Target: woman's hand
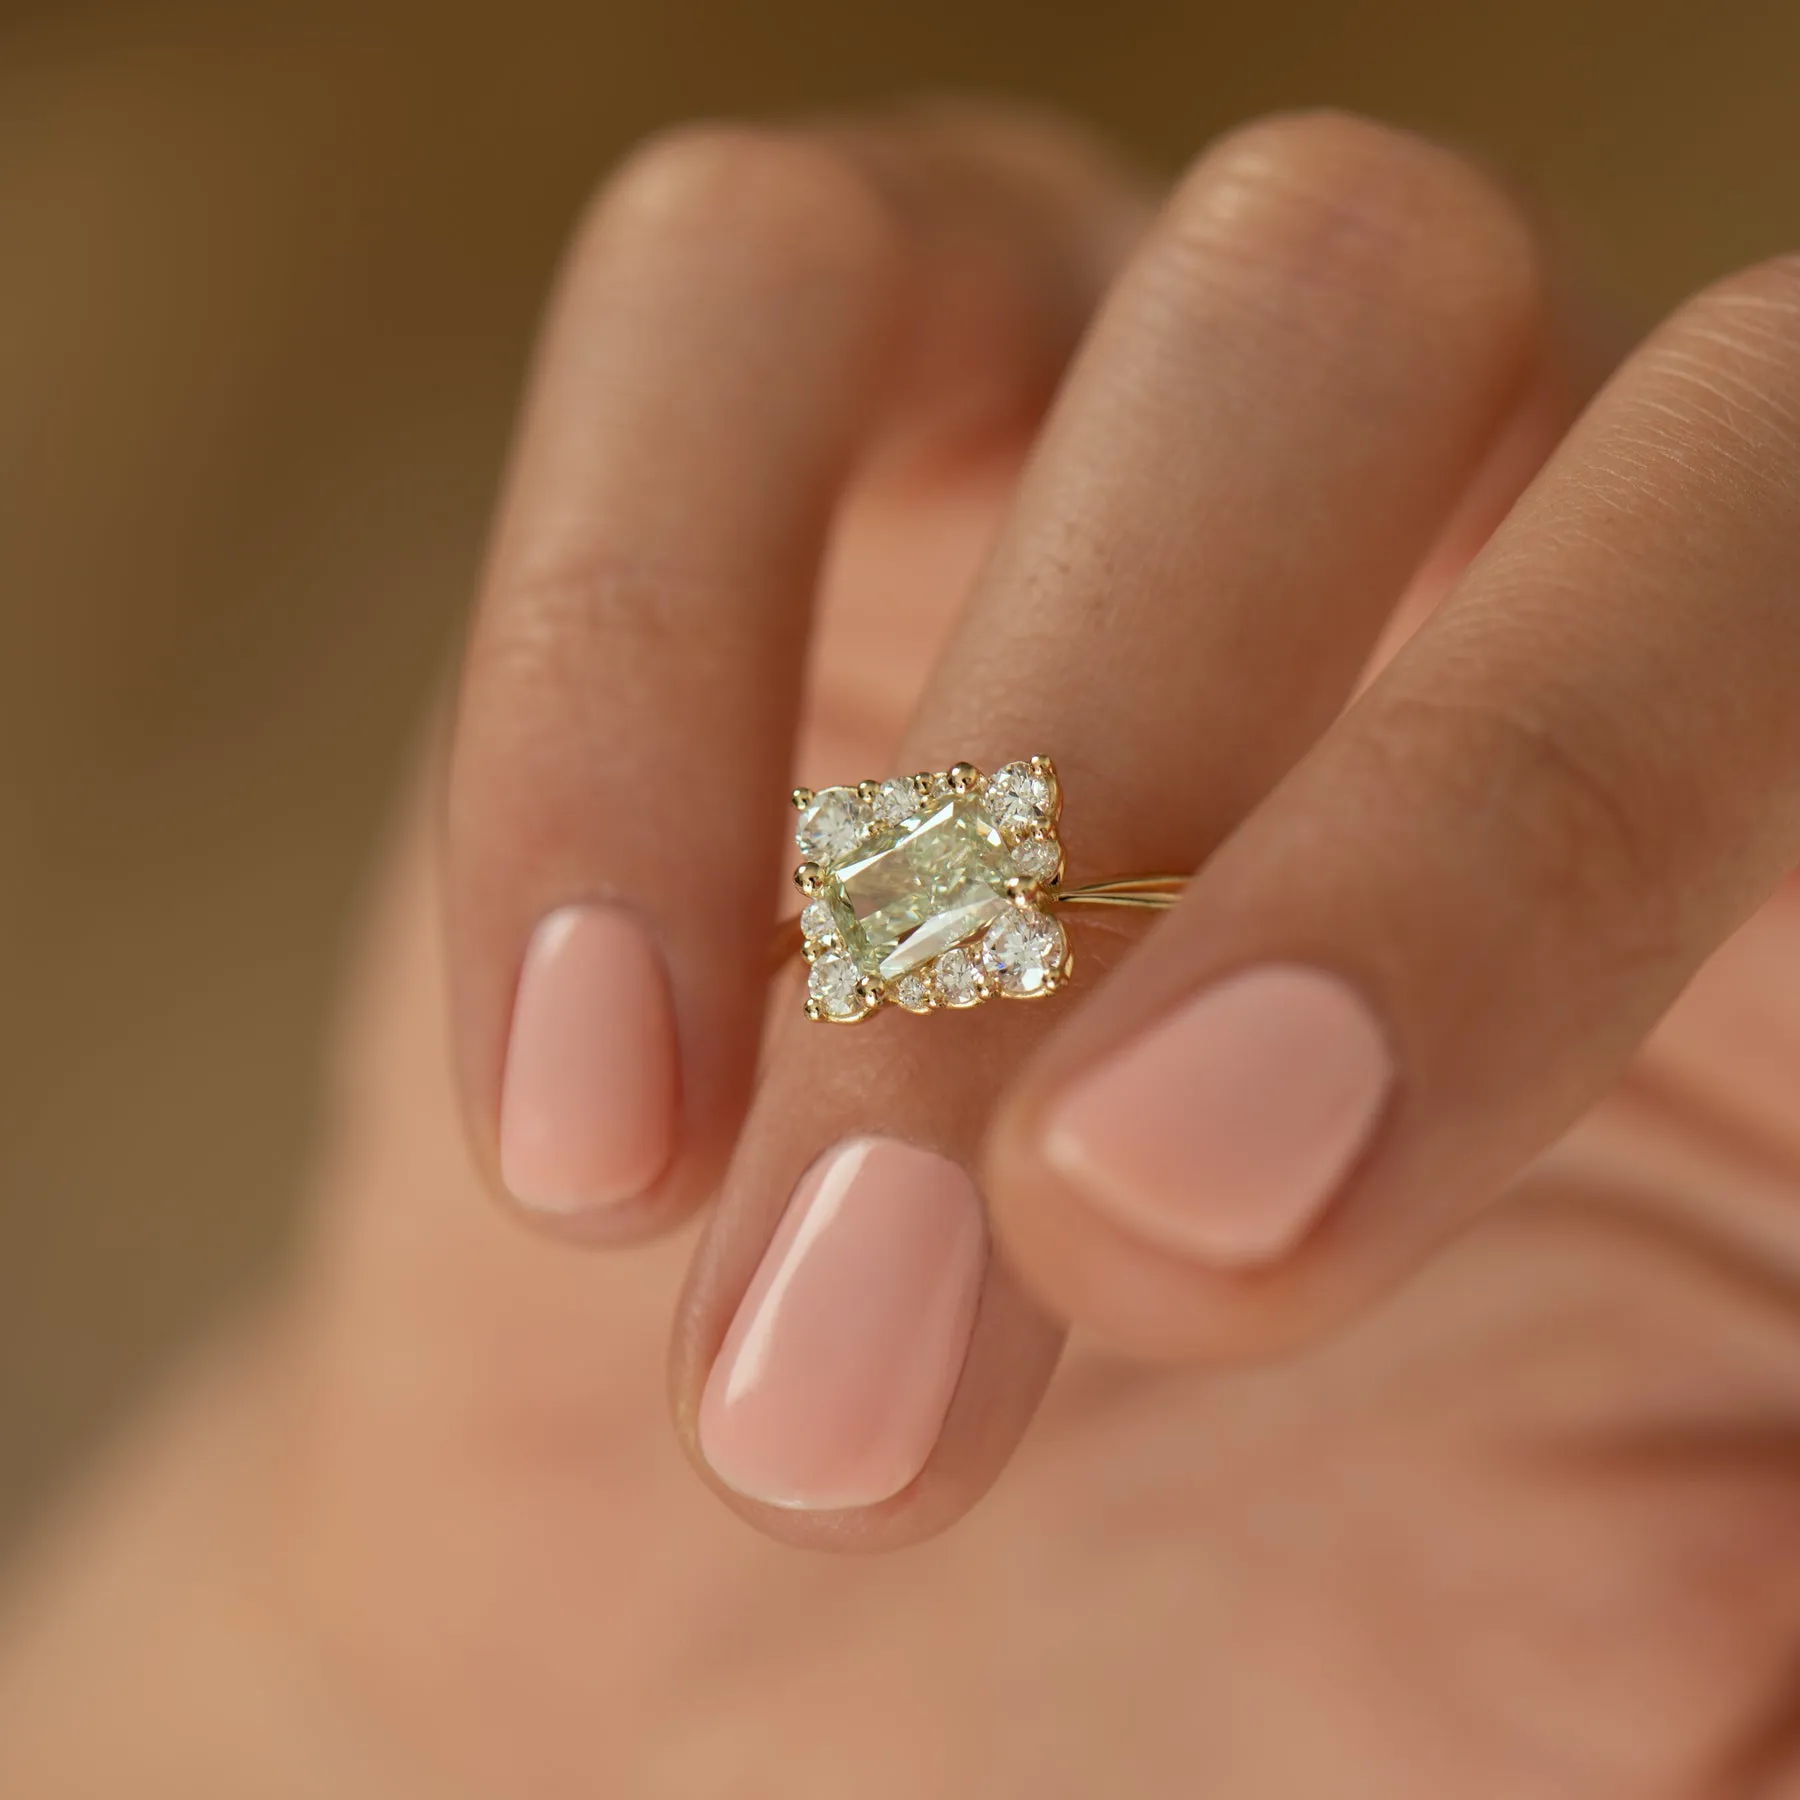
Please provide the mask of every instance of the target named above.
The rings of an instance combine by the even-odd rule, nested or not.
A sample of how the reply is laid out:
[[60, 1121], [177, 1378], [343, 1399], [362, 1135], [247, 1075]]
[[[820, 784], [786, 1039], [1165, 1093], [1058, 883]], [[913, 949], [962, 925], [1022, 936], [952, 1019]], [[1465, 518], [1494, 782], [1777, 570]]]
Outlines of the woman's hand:
[[[690, 131], [647, 149], [599, 198], [562, 283], [474, 631], [453, 741], [444, 864], [418, 807], [357, 990], [318, 1227], [285, 1304], [202, 1380], [48, 1572], [0, 1667], [0, 1769], [23, 1800], [125, 1749], [181, 1792], [366, 1794], [947, 1795], [1691, 1796], [1786, 1791], [1798, 1543], [1800, 918], [1782, 882], [1800, 831], [1800, 265], [1733, 276], [1661, 325], [1570, 426], [1600, 368], [1516, 202], [1452, 153], [1340, 117], [1273, 120], [1215, 146], [1157, 212], [1087, 147], [1036, 121], [956, 111], [798, 132]], [[1201, 869], [1180, 910], [1146, 933], [1071, 923], [1080, 968], [1058, 1000], [825, 1030], [764, 967], [797, 733], [801, 777], [820, 782], [1049, 751], [1062, 769], [1073, 880], [1160, 866]], [[954, 1522], [1017, 1452], [1009, 1479], [955, 1531], [898, 1559], [804, 1559], [739, 1527], [667, 1452], [653, 1374], [674, 1303], [676, 1427], [699, 1472], [760, 1531], [802, 1546], [906, 1544]], [[1153, 1373], [1082, 1344], [1044, 1399], [1066, 1320], [1188, 1366]], [[124, 1649], [174, 1616], [182, 1649], [145, 1672]], [[532, 1235], [483, 1201], [488, 1186], [553, 1230]], [[1644, 1035], [1730, 936], [1642, 1057]], [[1390, 657], [1344, 711], [1383, 633]], [[432, 927], [449, 917], [447, 999]]]
[[[1139, 1343], [1186, 1348], [1248, 1322], [1288, 1330], [1430, 1224], [1415, 1201], [1353, 1201], [1307, 1246], [1288, 1197], [1268, 1201], [1155, 1120], [1138, 1151], [1194, 1165], [1179, 1204], [1249, 1236], [1214, 1256], [1123, 1230], [1106, 1170], [1085, 1196], [1056, 1161], [1060, 1116], [1095, 1104], [1076, 1072], [1239, 963], [1316, 963], [1332, 976], [1276, 978], [1375, 1058], [1409, 1052], [1385, 984], [1416, 968], [1461, 1005], [1421, 940], [1417, 909], [1461, 907], [1460, 874], [1504, 915], [1563, 860], [1595, 871], [1614, 845], [1547, 834], [1588, 790], [1499, 793], [1556, 768], [1507, 679], [1541, 685], [1523, 654], [1486, 667], [1447, 645], [1468, 695], [1428, 671], [1429, 703], [1398, 696], [1403, 673], [1440, 654], [1422, 642], [1279, 798], [1270, 791], [1333, 720], [1404, 588], [1444, 535], [1537, 378], [1551, 341], [1541, 260], [1527, 223], [1492, 182], [1447, 152], [1341, 119], [1274, 122], [1206, 155], [1143, 231], [1137, 194], [1087, 159], [1021, 129], [957, 118], [857, 132], [684, 134], [645, 151], [604, 193], [570, 258], [468, 654], [450, 778], [448, 885], [454, 1044], [477, 1151], [499, 1187], [541, 1221], [615, 1243], [657, 1231], [718, 1196], [677, 1327], [675, 1414], [698, 1463], [763, 1527], [802, 1542], [896, 1543], [946, 1524], [995, 1476], [1038, 1403], [1062, 1341], [1040, 1298]], [[891, 1011], [850, 1038], [809, 1026], [784, 983], [765, 1033], [769, 912], [793, 856], [784, 819], [815, 589], [828, 591], [800, 767], [818, 782], [1052, 752], [1062, 770], [1073, 878], [1216, 862], [1185, 908], [1112, 980], [1120, 940], [1073, 926], [1091, 1000], [920, 1021]], [[1275, 1138], [1317, 1158], [1305, 1070], [1241, 1066]], [[1200, 1131], [1239, 1102], [1162, 1049], [1151, 1054]], [[1323, 857], [1348, 854], [1368, 892], [1303, 874], [1282, 819]], [[1389, 1154], [1405, 1156], [1420, 1077], [1394, 1072]], [[990, 1257], [974, 1178], [989, 1139], [995, 1218], [1012, 1257]], [[1371, 934], [1399, 930], [1412, 961], [1391, 967]], [[1306, 1046], [1270, 1042], [1251, 1056], [1296, 1063]], [[1468, 810], [1483, 784], [1499, 797], [1489, 822]]]

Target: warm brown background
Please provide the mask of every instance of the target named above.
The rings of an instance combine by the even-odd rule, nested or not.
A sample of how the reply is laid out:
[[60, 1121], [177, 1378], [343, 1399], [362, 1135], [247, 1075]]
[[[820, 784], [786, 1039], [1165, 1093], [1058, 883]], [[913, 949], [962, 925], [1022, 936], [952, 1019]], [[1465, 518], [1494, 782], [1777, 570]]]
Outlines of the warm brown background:
[[1591, 238], [1597, 267], [1632, 300], [1657, 306], [1722, 267], [1800, 243], [1800, 4], [1404, 0], [1067, 4], [1067, 0], [657, 0], [584, 6], [444, 0], [412, 13], [340, 3], [6, 5], [0, 0], [0, 1515], [2, 1531], [165, 1352], [277, 1250], [307, 1140], [313, 1061], [346, 923], [396, 760], [464, 602], [533, 313], [566, 220], [622, 145], [669, 118], [879, 97], [922, 86], [1003, 89], [1072, 107], [1169, 167], [1226, 122], [1257, 109], [1331, 100], [1451, 132], [1511, 162]]

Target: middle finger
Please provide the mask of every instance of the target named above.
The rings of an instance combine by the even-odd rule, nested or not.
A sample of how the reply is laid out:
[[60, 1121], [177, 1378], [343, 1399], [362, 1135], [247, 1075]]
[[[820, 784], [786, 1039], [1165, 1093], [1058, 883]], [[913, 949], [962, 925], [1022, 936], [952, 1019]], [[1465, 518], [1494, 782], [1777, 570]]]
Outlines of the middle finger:
[[[1464, 489], [1525, 381], [1543, 336], [1541, 267], [1530, 230], [1496, 186], [1449, 152], [1358, 121], [1329, 117], [1273, 121], [1237, 134], [1200, 159], [1111, 297], [1057, 407], [996, 552], [943, 659], [906, 746], [905, 769], [1053, 754], [1068, 796], [1065, 833], [1074, 883], [1143, 868], [1191, 869], [1277, 780], [1339, 708], [1378, 628]], [[1049, 1020], [1036, 1009], [994, 1006], [944, 1019], [879, 1015], [850, 1035], [819, 1029], [789, 1007], [682, 1308], [674, 1367], [679, 1422], [714, 1479], [766, 1527], [804, 1512], [801, 1538], [885, 1543], [933, 1529], [967, 1505], [1003, 1463], [1052, 1369], [1061, 1335], [989, 1254], [970, 1166], [995, 1092]], [[1083, 956], [1104, 962], [1105, 935], [1080, 927]]]

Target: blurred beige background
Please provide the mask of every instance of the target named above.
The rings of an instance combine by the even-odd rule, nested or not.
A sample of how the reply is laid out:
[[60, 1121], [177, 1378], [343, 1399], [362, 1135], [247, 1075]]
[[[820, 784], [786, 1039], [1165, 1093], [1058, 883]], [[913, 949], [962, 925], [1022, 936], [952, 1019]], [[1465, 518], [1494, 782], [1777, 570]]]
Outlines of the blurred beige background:
[[588, 187], [629, 140], [671, 118], [869, 99], [925, 86], [1005, 90], [1073, 108], [1168, 168], [1234, 117], [1270, 107], [1331, 100], [1451, 133], [1509, 162], [1588, 236], [1599, 272], [1646, 309], [1732, 264], [1800, 243], [1800, 4], [1401, 0], [1059, 4], [1057, 0], [781, 0], [383, 8], [362, 4], [96, 4], [0, 6], [0, 1486], [2, 1535], [170, 1350], [277, 1254], [307, 1145], [316, 1050], [345, 933], [394, 771], [467, 594], [533, 316], [564, 228]]

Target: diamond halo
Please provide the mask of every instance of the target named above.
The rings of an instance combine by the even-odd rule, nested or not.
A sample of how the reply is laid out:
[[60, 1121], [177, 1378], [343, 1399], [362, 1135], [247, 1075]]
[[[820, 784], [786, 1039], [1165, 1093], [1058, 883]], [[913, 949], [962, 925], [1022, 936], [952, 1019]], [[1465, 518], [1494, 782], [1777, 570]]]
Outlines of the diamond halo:
[[889, 1004], [914, 1013], [971, 1007], [992, 999], [1036, 998], [1056, 991], [1072, 973], [1072, 955], [1062, 923], [1054, 916], [1065, 861], [1058, 837], [1061, 791], [1049, 757], [1035, 756], [1003, 765], [988, 776], [965, 762], [944, 771], [795, 793], [796, 843], [805, 857], [794, 877], [806, 900], [801, 916], [809, 1018], [830, 1023], [856, 1023]]

